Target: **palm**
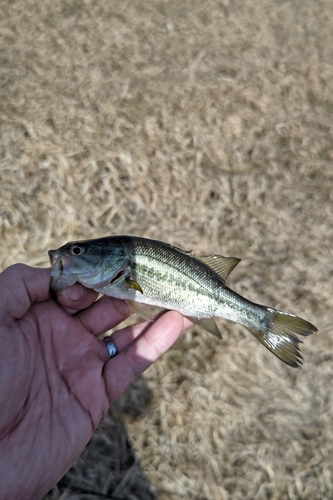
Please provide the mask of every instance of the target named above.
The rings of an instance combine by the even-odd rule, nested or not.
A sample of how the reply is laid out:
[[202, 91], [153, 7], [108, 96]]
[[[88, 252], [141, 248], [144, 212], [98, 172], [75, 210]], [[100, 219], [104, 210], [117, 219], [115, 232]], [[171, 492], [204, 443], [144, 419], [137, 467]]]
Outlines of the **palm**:
[[[177, 338], [183, 326], [182, 317], [176, 313], [166, 313], [139, 337], [146, 324], [116, 332], [114, 338], [120, 354], [110, 361], [104, 342], [96, 340], [96, 335], [114, 326], [128, 315], [127, 307], [121, 302], [106, 297], [94, 303], [97, 294], [87, 289], [83, 298], [75, 304], [65, 297], [59, 298], [66, 310], [48, 297], [49, 270], [35, 270], [15, 265], [26, 273], [39, 273], [36, 289], [29, 289], [30, 275], [23, 280], [24, 284], [20, 291], [16, 282], [13, 287], [13, 297], [8, 297], [5, 306], [12, 319], [0, 327], [1, 354], [0, 352], [2, 386], [0, 392], [0, 477], [7, 477], [9, 498], [39, 498], [51, 488], [69, 468], [82, 451], [109, 405], [129, 384]], [[166, 337], [156, 336], [159, 323], [165, 332]], [[78, 310], [89, 307], [73, 317], [69, 308]]]

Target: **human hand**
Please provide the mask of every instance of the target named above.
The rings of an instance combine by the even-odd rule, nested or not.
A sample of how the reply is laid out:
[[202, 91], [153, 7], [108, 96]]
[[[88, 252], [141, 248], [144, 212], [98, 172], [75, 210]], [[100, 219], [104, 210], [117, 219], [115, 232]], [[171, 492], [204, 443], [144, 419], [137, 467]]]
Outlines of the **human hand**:
[[172, 345], [184, 328], [192, 324], [177, 312], [168, 311], [152, 323], [145, 321], [137, 325], [116, 331], [112, 338], [119, 354], [111, 360], [104, 342], [95, 337], [114, 327], [131, 314], [125, 302], [105, 296], [96, 301], [98, 293], [77, 284], [58, 293], [57, 303], [49, 296], [50, 269], [35, 269], [19, 263], [6, 269], [0, 276], [0, 409], [0, 470], [1, 484], [0, 499], [40, 499], [66, 472], [80, 455], [110, 404], [153, 362]]

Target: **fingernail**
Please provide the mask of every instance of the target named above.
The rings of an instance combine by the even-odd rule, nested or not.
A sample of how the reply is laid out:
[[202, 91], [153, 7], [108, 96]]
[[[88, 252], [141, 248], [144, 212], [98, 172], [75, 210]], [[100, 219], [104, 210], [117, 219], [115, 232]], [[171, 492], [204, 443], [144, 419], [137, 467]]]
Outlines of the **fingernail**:
[[74, 284], [73, 286], [69, 287], [65, 290], [69, 299], [74, 302], [78, 301], [83, 298], [84, 294], [84, 288], [79, 284]]

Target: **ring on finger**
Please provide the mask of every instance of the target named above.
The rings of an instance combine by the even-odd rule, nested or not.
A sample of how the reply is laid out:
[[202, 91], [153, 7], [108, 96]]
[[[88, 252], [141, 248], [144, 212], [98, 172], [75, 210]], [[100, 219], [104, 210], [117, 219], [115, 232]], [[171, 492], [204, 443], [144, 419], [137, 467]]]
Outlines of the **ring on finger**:
[[106, 346], [110, 356], [110, 359], [114, 358], [118, 353], [117, 349], [115, 345], [111, 339], [112, 338], [107, 338], [105, 339], [104, 339]]

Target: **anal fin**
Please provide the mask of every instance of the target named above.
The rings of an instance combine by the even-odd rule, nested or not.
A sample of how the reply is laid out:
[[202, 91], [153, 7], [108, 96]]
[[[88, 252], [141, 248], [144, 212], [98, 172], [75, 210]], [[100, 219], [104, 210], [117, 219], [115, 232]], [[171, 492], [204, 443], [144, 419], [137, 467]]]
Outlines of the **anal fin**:
[[193, 322], [207, 331], [216, 337], [220, 339], [222, 339], [222, 335], [218, 327], [217, 326], [215, 321], [213, 317], [207, 317], [203, 318], [191, 317], [188, 316], [188, 320], [189, 319]]

